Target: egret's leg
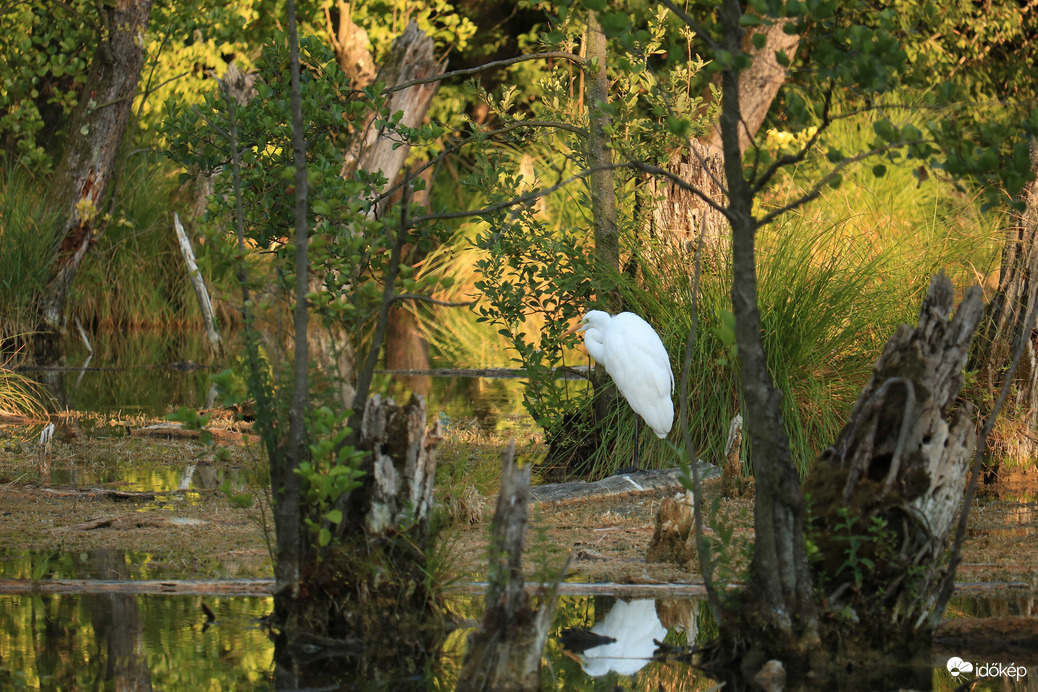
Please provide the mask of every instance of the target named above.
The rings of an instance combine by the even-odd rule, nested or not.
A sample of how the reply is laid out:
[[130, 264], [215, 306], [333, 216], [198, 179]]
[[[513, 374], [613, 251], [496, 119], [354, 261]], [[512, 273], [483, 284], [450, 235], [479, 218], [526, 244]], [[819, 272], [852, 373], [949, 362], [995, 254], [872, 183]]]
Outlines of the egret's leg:
[[639, 455], [640, 450], [639, 447], [639, 432], [641, 421], [639, 417], [635, 414], [635, 424], [634, 447], [634, 463], [633, 465], [635, 470], [640, 470]]

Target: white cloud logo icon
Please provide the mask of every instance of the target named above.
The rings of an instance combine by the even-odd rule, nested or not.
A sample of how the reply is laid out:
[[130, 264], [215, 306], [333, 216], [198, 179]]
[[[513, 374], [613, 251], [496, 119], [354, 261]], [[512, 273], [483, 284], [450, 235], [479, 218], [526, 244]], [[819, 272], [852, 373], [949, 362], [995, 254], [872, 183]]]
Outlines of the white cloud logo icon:
[[958, 677], [959, 675], [973, 672], [974, 668], [972, 663], [965, 661], [958, 657], [952, 657], [947, 661], [946, 666], [948, 670], [953, 677]]

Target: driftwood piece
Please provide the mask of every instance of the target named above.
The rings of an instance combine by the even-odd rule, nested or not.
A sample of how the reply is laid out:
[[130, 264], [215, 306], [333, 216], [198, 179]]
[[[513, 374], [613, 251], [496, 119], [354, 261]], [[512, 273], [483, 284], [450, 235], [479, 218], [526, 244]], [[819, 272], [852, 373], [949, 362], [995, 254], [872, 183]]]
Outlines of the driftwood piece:
[[467, 650], [456, 690], [465, 692], [489, 690], [502, 691], [540, 689], [540, 664], [558, 594], [557, 586], [541, 590], [541, 606], [536, 608], [525, 587], [522, 566], [522, 557], [528, 520], [530, 466], [519, 468], [514, 462], [514, 440], [504, 452], [501, 485], [497, 506], [491, 529], [490, 560], [490, 579], [487, 589], [485, 614], [478, 630], [469, 636]]
[[439, 420], [427, 431], [424, 398], [414, 394], [405, 406], [396, 406], [392, 399], [384, 400], [377, 394], [368, 400], [361, 427], [359, 447], [373, 453], [361, 488], [353, 491], [350, 503], [360, 502], [366, 536], [372, 538], [389, 535], [413, 524], [422, 527], [422, 535], [426, 533], [432, 509], [435, 471], [435, 448], [441, 436]]
[[179, 246], [185, 261], [187, 272], [198, 301], [211, 349], [217, 355], [222, 354], [222, 345], [220, 337], [216, 329], [214, 313], [208, 290], [197, 263], [190, 240], [176, 212], [174, 212], [173, 219]]
[[[531, 495], [534, 502], [543, 503], [560, 503], [584, 501], [590, 499], [607, 499], [652, 493], [658, 495], [671, 494], [684, 488], [679, 480], [680, 469], [642, 470], [634, 473], [613, 475], [595, 482], [577, 481], [537, 486], [531, 489]], [[721, 471], [714, 465], [699, 460], [701, 479], [706, 480], [719, 477]]]
[[886, 346], [836, 443], [824, 452], [810, 474], [805, 490], [814, 500], [816, 542], [823, 557], [822, 570], [830, 608], [848, 607], [878, 626], [904, 626], [909, 634], [925, 622], [938, 594], [944, 567], [942, 556], [962, 498], [976, 436], [972, 404], [956, 402], [972, 336], [984, 311], [979, 287], [968, 290], [952, 318], [954, 290], [943, 272], [932, 279], [916, 328], [902, 325]]

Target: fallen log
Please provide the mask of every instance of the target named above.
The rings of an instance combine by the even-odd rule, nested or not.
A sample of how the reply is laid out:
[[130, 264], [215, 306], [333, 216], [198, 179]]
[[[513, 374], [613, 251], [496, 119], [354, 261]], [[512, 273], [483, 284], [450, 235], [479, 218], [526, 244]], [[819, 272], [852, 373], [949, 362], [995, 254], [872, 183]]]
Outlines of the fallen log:
[[[630, 473], [623, 473], [607, 477], [598, 481], [590, 482], [580, 480], [576, 481], [536, 486], [530, 489], [531, 500], [538, 503], [562, 503], [584, 501], [592, 499], [614, 499], [619, 497], [634, 496], [646, 494], [667, 495], [685, 490], [679, 479], [680, 469], [643, 470]], [[715, 465], [699, 461], [701, 478], [707, 480], [720, 477], [720, 470]]]

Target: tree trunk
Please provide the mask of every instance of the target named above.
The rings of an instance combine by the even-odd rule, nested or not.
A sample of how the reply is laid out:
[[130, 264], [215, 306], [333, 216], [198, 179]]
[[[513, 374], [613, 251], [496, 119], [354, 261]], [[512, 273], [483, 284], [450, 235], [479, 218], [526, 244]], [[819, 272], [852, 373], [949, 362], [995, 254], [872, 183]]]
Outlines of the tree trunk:
[[[784, 22], [779, 20], [760, 31], [765, 37], [765, 45], [759, 50], [754, 49], [751, 40], [755, 32], [748, 32], [742, 49], [752, 57], [751, 66], [739, 73], [740, 126], [738, 130], [740, 155], [745, 152], [763, 123], [772, 104], [787, 76], [788, 69], [777, 62], [775, 55], [779, 51], [792, 61], [800, 38], [799, 34], [786, 34], [783, 28]], [[704, 146], [721, 149], [723, 139], [719, 122], [701, 141]]]
[[[593, 219], [597, 285], [595, 289], [599, 307], [611, 313], [620, 312], [621, 300], [616, 284], [620, 269], [615, 187], [612, 152], [606, 132], [610, 122], [608, 111], [609, 82], [607, 71], [607, 44], [605, 35], [595, 13], [589, 11], [588, 18], [585, 58], [595, 71], [587, 73], [588, 140], [588, 167], [600, 169], [590, 175], [590, 194]], [[616, 389], [604, 368], [595, 368], [592, 375], [592, 385], [595, 392], [593, 406], [596, 425], [600, 426], [608, 419], [616, 401]]]
[[[407, 143], [402, 144], [384, 128], [375, 128], [376, 119], [373, 114], [355, 139], [345, 158], [342, 174], [348, 176], [359, 170], [371, 172], [381, 171], [390, 186], [398, 179], [410, 149]], [[395, 41], [378, 74], [378, 81], [384, 82], [389, 90], [398, 85], [414, 80], [431, 77], [444, 73], [445, 63], [434, 60], [434, 42], [411, 22]], [[310, 329], [310, 352], [319, 370], [338, 375], [340, 399], [346, 407], [352, 406], [357, 392], [357, 347], [349, 330], [334, 326]], [[417, 127], [422, 123], [440, 82], [433, 82], [390, 92], [386, 106], [390, 114], [403, 111], [400, 124], [407, 127]], [[340, 59], [355, 65], [366, 65], [370, 58], [360, 54], [367, 49], [357, 41], [350, 40], [341, 44], [342, 50], [349, 49], [348, 53], [340, 53]], [[359, 67], [357, 89], [371, 78]], [[311, 283], [311, 290], [321, 290], [322, 280], [315, 276]], [[387, 199], [378, 207], [378, 213], [384, 213], [392, 199]], [[347, 17], [340, 17], [340, 29], [343, 21], [353, 24]]]
[[[423, 669], [427, 657], [436, 656], [445, 633], [436, 595], [428, 586], [437, 586], [429, 571], [430, 537], [436, 447], [440, 437], [439, 422], [427, 430], [424, 401], [415, 395], [404, 407], [375, 395], [367, 402], [357, 448], [369, 452], [361, 465], [361, 486], [347, 494], [335, 509], [342, 511], [342, 520], [330, 527], [333, 537], [326, 548], [318, 548], [314, 535], [307, 535], [302, 556], [300, 586], [296, 594], [285, 593], [275, 598], [275, 605], [280, 634], [276, 656], [286, 680], [306, 668], [305, 680], [320, 679], [322, 665], [330, 654], [354, 659], [360, 667]], [[313, 513], [310, 518], [320, 523], [324, 518]]]
[[542, 651], [548, 635], [557, 597], [557, 588], [548, 593], [539, 607], [535, 607], [525, 588], [522, 566], [522, 557], [528, 520], [530, 466], [519, 467], [514, 462], [514, 440], [503, 454], [502, 478], [495, 515], [491, 525], [490, 558], [490, 578], [487, 590], [485, 612], [479, 628], [469, 636], [466, 654], [456, 688], [457, 692], [480, 692], [484, 690], [507, 692], [540, 690], [540, 666]]
[[[702, 230], [703, 234], [703, 261], [708, 271], [720, 272], [723, 247], [729, 236], [729, 224], [724, 214], [708, 205], [699, 196], [663, 179], [650, 178], [645, 189], [654, 201], [650, 228], [673, 243], [690, 251]], [[744, 49], [753, 58], [749, 68], [739, 73], [739, 101], [740, 111], [738, 135], [740, 157], [744, 153], [762, 125], [772, 104], [787, 76], [789, 70], [776, 62], [775, 53], [780, 51], [792, 60], [800, 36], [785, 34], [781, 21], [762, 29], [767, 41], [760, 51], [753, 49], [750, 39], [754, 32], [747, 32]], [[691, 141], [688, 152], [677, 152], [667, 165], [667, 170], [694, 186], [718, 205], [724, 206], [727, 202], [724, 166], [721, 151], [723, 145], [720, 120], [699, 142]], [[706, 101], [710, 100], [712, 92], [707, 90]]]
[[[428, 370], [430, 366], [429, 347], [422, 334], [415, 313], [406, 307], [396, 306], [390, 310], [385, 341], [385, 365], [387, 370]], [[430, 375], [413, 375], [411, 376], [399, 376], [395, 378], [411, 391], [425, 396], [431, 391], [432, 381]]]
[[368, 86], [374, 81], [376, 74], [374, 62], [369, 50], [370, 41], [367, 32], [352, 21], [350, 3], [345, 0], [336, 0], [333, 12], [330, 2], [324, 9], [329, 42], [335, 52], [338, 64], [345, 74], [349, 77], [354, 89], [361, 89]]
[[[1038, 187], [1038, 181], [1031, 181], [1023, 190], [1021, 201], [1025, 206], [1024, 211], [1013, 214], [1002, 256], [998, 288], [987, 309], [980, 333], [980, 346], [975, 351], [970, 367], [979, 370], [987, 391], [997, 392], [1005, 365], [1009, 361], [1014, 339], [1026, 316], [1038, 303]], [[1038, 427], [1038, 334], [1032, 332], [1025, 343], [1025, 351], [1015, 376], [1016, 386], [1006, 414], [1014, 423], [1009, 427], [1024, 430], [1010, 439], [997, 434], [990, 443], [995, 466], [990, 471], [997, 472], [999, 458], [1030, 461], [1038, 457], [1038, 438], [1034, 435]], [[1038, 141], [1032, 141], [1031, 150], [1032, 169], [1038, 174]]]
[[[378, 73], [377, 81], [384, 82], [388, 89], [410, 81], [424, 79], [442, 74], [446, 64], [435, 60], [433, 40], [420, 30], [413, 20], [408, 24], [403, 34], [394, 41], [390, 52]], [[401, 145], [398, 137], [390, 136], [385, 126], [375, 127], [378, 118], [372, 117], [351, 148], [344, 167], [344, 174], [360, 169], [370, 172], [381, 171], [391, 186], [398, 177], [410, 150], [408, 143]], [[421, 125], [440, 82], [432, 82], [390, 92], [386, 105], [390, 117], [398, 111], [404, 112], [399, 125], [413, 128]]]
[[839, 635], [825, 640], [840, 643], [838, 651], [829, 646], [833, 659], [851, 664], [856, 650], [882, 651], [908, 657], [927, 647], [942, 613], [934, 612], [948, 567], [945, 550], [950, 532], [958, 516], [976, 438], [972, 404], [957, 402], [971, 339], [984, 312], [980, 288], [969, 289], [953, 317], [954, 289], [943, 273], [934, 277], [922, 306], [917, 328], [902, 325], [889, 341], [838, 440], [817, 461], [805, 485], [813, 506], [811, 535], [821, 557], [816, 566], [828, 610], [860, 623], [850, 628], [844, 624]]
[[[732, 228], [733, 283], [732, 298], [744, 410], [743, 416], [755, 471], [755, 542], [750, 585], [755, 601], [742, 615], [751, 620], [750, 629], [768, 631], [769, 638], [788, 651], [803, 653], [818, 645], [817, 621], [813, 596], [813, 585], [804, 539], [804, 507], [798, 474], [792, 462], [788, 439], [781, 416], [782, 392], [773, 386], [762, 344], [754, 248], [757, 223], [752, 214], [753, 195], [744, 177], [738, 139], [741, 127], [739, 75], [727, 69], [722, 74], [723, 108], [721, 118], [726, 179], [730, 198], [728, 213]], [[742, 31], [739, 26], [741, 11], [739, 0], [725, 0], [721, 14], [726, 48], [733, 56], [739, 52]], [[747, 624], [734, 621], [732, 631], [720, 633], [722, 640], [740, 642]]]
[[[651, 177], [646, 184], [646, 192], [653, 201], [650, 232], [683, 249], [691, 256], [701, 230], [703, 234], [703, 261], [709, 271], [721, 272], [721, 251], [729, 236], [729, 222], [723, 213], [705, 203], [702, 198], [665, 178]], [[675, 153], [666, 169], [723, 207], [727, 204], [723, 159], [720, 150], [693, 141], [689, 143], [689, 153]]]
[[103, 229], [101, 223], [105, 213], [106, 197], [116, 173], [117, 156], [129, 121], [145, 56], [145, 35], [153, 0], [118, 0], [104, 5], [99, 11], [107, 33], [101, 39], [91, 65], [91, 70], [70, 125], [71, 136], [53, 178], [52, 194], [62, 211], [64, 221], [58, 231], [50, 281], [42, 299], [36, 343], [37, 357], [45, 361], [57, 360], [60, 349], [60, 338], [65, 328], [67, 298], [78, 269], [87, 251]]

